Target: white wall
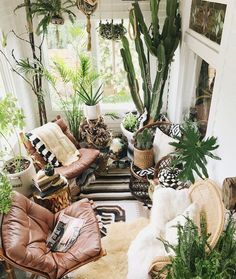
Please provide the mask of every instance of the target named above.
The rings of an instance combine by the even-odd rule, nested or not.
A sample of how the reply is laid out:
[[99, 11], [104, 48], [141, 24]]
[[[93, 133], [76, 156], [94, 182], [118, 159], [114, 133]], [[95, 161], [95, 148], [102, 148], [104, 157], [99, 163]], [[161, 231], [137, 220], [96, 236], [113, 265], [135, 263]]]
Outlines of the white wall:
[[207, 136], [214, 136], [218, 138], [219, 147], [215, 153], [223, 159], [220, 161], [210, 160], [208, 166], [209, 174], [211, 178], [222, 184], [224, 178], [231, 176], [236, 176], [234, 163], [236, 156], [236, 152], [234, 122], [236, 119], [236, 81], [235, 77], [236, 69], [236, 32], [235, 28], [236, 24], [236, 1], [232, 0], [220, 0], [216, 2], [228, 3], [228, 6], [225, 21], [222, 41], [220, 46], [192, 31], [188, 29], [191, 4], [190, 0], [182, 0], [182, 6], [183, 28], [183, 36], [180, 59], [181, 68], [180, 69], [180, 75], [176, 108], [175, 119], [178, 122], [182, 120], [184, 114], [190, 106], [192, 101], [192, 97], [195, 91], [196, 81], [197, 59], [197, 55], [204, 59], [210, 64], [216, 68], [216, 77], [207, 132]]

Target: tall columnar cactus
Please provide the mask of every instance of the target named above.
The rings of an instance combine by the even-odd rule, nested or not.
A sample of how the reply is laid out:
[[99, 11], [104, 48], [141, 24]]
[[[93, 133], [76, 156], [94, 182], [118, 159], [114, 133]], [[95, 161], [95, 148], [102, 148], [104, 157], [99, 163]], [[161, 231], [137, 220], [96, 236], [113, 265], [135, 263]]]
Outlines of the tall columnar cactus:
[[[127, 73], [128, 80], [132, 97], [139, 114], [143, 112], [146, 107], [147, 113], [148, 111], [149, 122], [157, 120], [161, 110], [163, 102], [163, 96], [165, 84], [168, 76], [168, 70], [173, 59], [174, 53], [179, 43], [181, 35], [181, 21], [179, 11], [179, 0], [166, 0], [166, 17], [162, 31], [160, 32], [158, 13], [161, 0], [150, 0], [151, 18], [152, 19], [151, 28], [148, 28], [146, 24], [138, 2], [132, 3], [133, 9], [130, 15], [130, 21], [135, 31], [136, 29], [135, 47], [138, 54], [140, 69], [141, 69], [142, 85], [144, 95], [143, 102], [140, 96], [138, 83], [135, 72], [127, 38], [123, 37], [122, 41], [123, 47], [121, 51], [125, 69]], [[148, 52], [156, 58], [158, 63], [155, 80], [152, 83], [150, 75], [150, 65], [148, 57], [144, 50], [143, 41], [145, 42]]]
[[152, 148], [153, 146], [153, 134], [151, 130], [151, 129], [146, 128], [142, 131], [137, 133], [135, 137], [135, 145], [137, 149], [142, 150], [148, 150]]

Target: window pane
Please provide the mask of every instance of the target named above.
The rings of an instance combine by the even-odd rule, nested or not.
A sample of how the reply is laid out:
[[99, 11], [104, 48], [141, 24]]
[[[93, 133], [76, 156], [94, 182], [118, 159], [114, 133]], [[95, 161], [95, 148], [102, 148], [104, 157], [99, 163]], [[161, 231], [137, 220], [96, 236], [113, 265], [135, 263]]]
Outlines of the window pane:
[[[58, 73], [54, 72], [53, 61], [64, 61], [65, 65], [70, 69], [74, 69], [78, 66], [79, 60], [79, 55], [86, 53], [87, 43], [86, 25], [84, 21], [77, 22], [73, 24], [69, 21], [65, 21], [65, 24], [61, 26], [49, 25], [49, 30], [47, 38], [48, 49], [49, 63], [49, 68], [50, 70], [56, 78], [56, 86], [57, 90], [61, 97], [65, 100], [67, 99], [68, 95], [72, 93], [72, 85], [63, 83]], [[56, 92], [52, 89], [50, 93], [52, 102], [52, 109], [56, 110], [60, 110], [62, 109], [60, 105], [59, 98]]]
[[198, 81], [198, 85], [196, 91], [195, 112], [195, 114], [196, 118], [200, 125], [200, 130], [203, 137], [204, 137], [206, 133], [209, 115], [212, 97], [214, 85], [216, 74], [216, 70], [204, 60], [202, 60], [200, 72]]
[[3, 97], [4, 94], [6, 93], [5, 90], [3, 79], [1, 73], [0, 74], [0, 98]]
[[[104, 39], [97, 33], [97, 40], [98, 44], [97, 49], [98, 61], [99, 69], [102, 75], [103, 79], [105, 83], [104, 90], [104, 94], [103, 103], [124, 103], [131, 102], [132, 100], [127, 80], [127, 76], [123, 65], [123, 61], [120, 52], [122, 45], [121, 41], [116, 41]], [[134, 66], [137, 71], [136, 73], [139, 80], [140, 74], [140, 69], [138, 65], [138, 58], [135, 49], [134, 42], [130, 40], [129, 41], [132, 55]], [[114, 24], [122, 22], [120, 18], [116, 20], [112, 20]], [[127, 30], [128, 28], [128, 20], [124, 20], [124, 25]], [[99, 25], [99, 20], [97, 23], [97, 28]]]

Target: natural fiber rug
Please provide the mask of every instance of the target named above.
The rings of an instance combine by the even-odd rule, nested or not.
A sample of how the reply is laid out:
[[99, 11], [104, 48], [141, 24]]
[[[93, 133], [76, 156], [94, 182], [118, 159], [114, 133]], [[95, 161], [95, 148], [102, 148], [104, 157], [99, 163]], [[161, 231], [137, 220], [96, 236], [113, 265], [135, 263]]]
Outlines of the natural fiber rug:
[[107, 255], [95, 262], [90, 263], [82, 267], [75, 271], [71, 275], [72, 278], [81, 279], [126, 279], [127, 273], [127, 255], [128, 249], [132, 241], [137, 235], [148, 223], [148, 219], [140, 218], [130, 223], [126, 223], [122, 222], [116, 223], [111, 224], [108, 228], [108, 232], [107, 236], [102, 239], [102, 244], [103, 248], [107, 250]]

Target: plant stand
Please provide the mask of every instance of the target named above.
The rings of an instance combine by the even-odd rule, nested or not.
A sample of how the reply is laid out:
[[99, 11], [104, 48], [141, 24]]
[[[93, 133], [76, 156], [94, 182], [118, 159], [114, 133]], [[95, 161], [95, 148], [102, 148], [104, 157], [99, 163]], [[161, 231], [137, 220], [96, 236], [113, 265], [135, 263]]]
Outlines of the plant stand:
[[71, 204], [71, 197], [70, 190], [68, 184], [67, 185], [55, 191], [44, 196], [41, 195], [43, 194], [39, 192], [35, 192], [33, 195], [34, 201], [38, 204], [46, 208], [52, 212], [52, 213], [56, 213], [63, 209], [67, 207]]
[[129, 186], [132, 194], [137, 200], [145, 204], [146, 205], [152, 205], [152, 201], [149, 195], [148, 191], [150, 184], [147, 178], [152, 179], [154, 175], [154, 168], [152, 167], [148, 169], [144, 170], [142, 170], [137, 167], [132, 163], [130, 169], [131, 174]]

